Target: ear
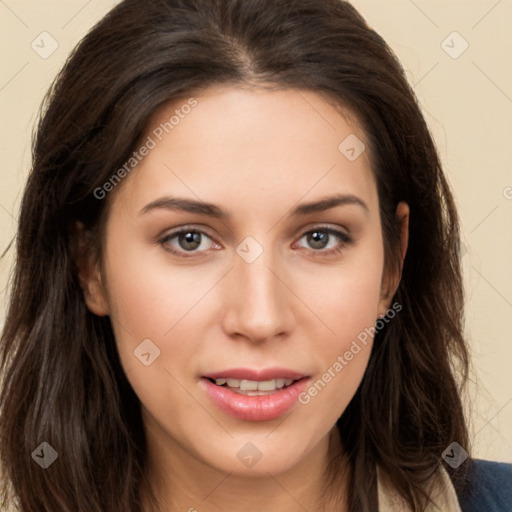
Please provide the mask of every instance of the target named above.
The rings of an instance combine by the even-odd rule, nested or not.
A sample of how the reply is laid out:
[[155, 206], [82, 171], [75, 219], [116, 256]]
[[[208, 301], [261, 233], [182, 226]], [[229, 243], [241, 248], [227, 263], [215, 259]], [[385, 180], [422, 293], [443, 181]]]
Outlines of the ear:
[[86, 305], [91, 312], [99, 316], [105, 316], [109, 314], [108, 302], [107, 302], [105, 289], [98, 260], [95, 256], [93, 249], [94, 245], [90, 231], [87, 231], [82, 223], [77, 222], [75, 226], [75, 263], [80, 284], [83, 291]]
[[399, 225], [400, 237], [400, 256], [399, 267], [392, 270], [391, 268], [385, 270], [382, 281], [381, 290], [381, 296], [378, 310], [380, 316], [385, 315], [391, 305], [391, 301], [399, 286], [402, 274], [402, 269], [408, 246], [409, 224], [409, 214], [410, 212], [408, 204], [404, 202], [400, 202], [397, 207], [395, 215], [397, 221]]

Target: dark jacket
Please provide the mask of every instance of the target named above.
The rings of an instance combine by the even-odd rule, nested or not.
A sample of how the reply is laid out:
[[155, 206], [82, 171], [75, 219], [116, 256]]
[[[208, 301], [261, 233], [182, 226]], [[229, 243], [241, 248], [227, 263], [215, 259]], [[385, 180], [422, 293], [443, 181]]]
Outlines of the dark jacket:
[[512, 464], [494, 462], [476, 459], [468, 475], [468, 487], [463, 491], [457, 491], [461, 512], [512, 512]]

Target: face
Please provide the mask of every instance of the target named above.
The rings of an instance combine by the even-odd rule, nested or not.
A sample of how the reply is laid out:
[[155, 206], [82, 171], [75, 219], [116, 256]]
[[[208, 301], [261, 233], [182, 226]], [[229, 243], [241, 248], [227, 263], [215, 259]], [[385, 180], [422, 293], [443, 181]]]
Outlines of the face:
[[[372, 341], [367, 331], [390, 306], [389, 278], [384, 275], [384, 254], [377, 192], [367, 149], [358, 156], [366, 137], [354, 118], [331, 105], [319, 94], [304, 91], [214, 87], [188, 101], [175, 102], [155, 113], [142, 140], [152, 146], [113, 194], [104, 239], [102, 264], [88, 279], [88, 306], [94, 313], [110, 315], [123, 368], [141, 403], [149, 444], [226, 473], [258, 475], [278, 474], [307, 461], [324, 443], [359, 386], [369, 359]], [[175, 115], [171, 128], [161, 129]]]

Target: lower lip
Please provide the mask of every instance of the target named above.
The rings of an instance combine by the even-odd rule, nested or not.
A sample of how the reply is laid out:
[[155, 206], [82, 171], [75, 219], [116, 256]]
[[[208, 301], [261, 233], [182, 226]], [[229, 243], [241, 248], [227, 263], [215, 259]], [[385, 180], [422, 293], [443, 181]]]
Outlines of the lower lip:
[[201, 381], [205, 387], [206, 391], [215, 404], [225, 413], [241, 420], [248, 421], [263, 421], [275, 419], [281, 416], [291, 409], [298, 399], [298, 395], [304, 390], [307, 384], [308, 378], [303, 378], [295, 382], [286, 388], [281, 389], [266, 395], [247, 396], [234, 392], [227, 388], [216, 385], [207, 378], [202, 378]]

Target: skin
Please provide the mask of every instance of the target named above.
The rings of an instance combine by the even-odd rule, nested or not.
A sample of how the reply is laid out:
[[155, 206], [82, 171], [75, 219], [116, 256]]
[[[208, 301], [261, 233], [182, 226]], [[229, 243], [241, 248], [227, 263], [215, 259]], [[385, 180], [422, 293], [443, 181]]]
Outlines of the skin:
[[[306, 406], [297, 402], [289, 414], [271, 421], [243, 421], [227, 415], [212, 402], [199, 384], [203, 374], [235, 367], [265, 368], [275, 366], [299, 370], [316, 382], [359, 335], [389, 309], [401, 276], [385, 275], [383, 246], [376, 185], [371, 169], [368, 149], [351, 162], [337, 148], [350, 133], [365, 141], [365, 135], [354, 118], [314, 92], [227, 86], [215, 86], [195, 96], [199, 104], [149, 153], [109, 198], [110, 205], [100, 266], [86, 265], [80, 270], [88, 307], [94, 314], [111, 316], [123, 369], [141, 402], [148, 443], [149, 479], [165, 511], [285, 511], [329, 509], [332, 496], [323, 492], [327, 462], [339, 454], [340, 470], [344, 461], [334, 426], [358, 388], [366, 368], [371, 349], [371, 340]], [[213, 203], [232, 214], [228, 220], [203, 215], [159, 207], [140, 213], [148, 203], [170, 195]], [[288, 216], [293, 207], [335, 194], [353, 194], [367, 205], [347, 204], [302, 216]], [[168, 235], [183, 225], [204, 232], [200, 247], [187, 253], [185, 240]], [[148, 337], [162, 351], [150, 366], [144, 366], [133, 354], [138, 345]], [[264, 251], [253, 263], [247, 263], [235, 250], [247, 236], [253, 237]], [[306, 233], [326, 226], [348, 234], [352, 241], [346, 244], [336, 236], [323, 234], [325, 248], [318, 248]], [[236, 456], [249, 441], [262, 453], [261, 459], [249, 469]], [[158, 124], [168, 119], [184, 101], [163, 106], [150, 121], [144, 140]], [[407, 247], [408, 206], [401, 202], [396, 213], [402, 224], [402, 259]], [[187, 257], [174, 256], [168, 249], [179, 251]], [[346, 510], [344, 499], [335, 510]], [[339, 246], [339, 253], [326, 253]]]

